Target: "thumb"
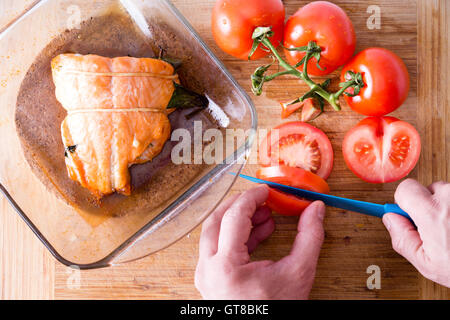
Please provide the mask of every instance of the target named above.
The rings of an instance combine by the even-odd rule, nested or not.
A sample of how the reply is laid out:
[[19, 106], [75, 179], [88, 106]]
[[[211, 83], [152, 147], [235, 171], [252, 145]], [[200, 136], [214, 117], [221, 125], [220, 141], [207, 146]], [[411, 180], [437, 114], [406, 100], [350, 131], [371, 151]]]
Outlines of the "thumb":
[[325, 214], [325, 206], [323, 202], [319, 201], [315, 201], [304, 210], [299, 220], [298, 227], [298, 232], [291, 251], [289, 255], [279, 262], [283, 263], [287, 262], [292, 267], [303, 269], [308, 269], [314, 272], [316, 267], [324, 237], [323, 221]]
[[383, 216], [383, 222], [391, 236], [393, 249], [409, 261], [418, 269], [422, 266], [423, 258], [422, 241], [418, 232], [411, 222], [406, 218], [397, 214], [392, 213], [388, 213]]

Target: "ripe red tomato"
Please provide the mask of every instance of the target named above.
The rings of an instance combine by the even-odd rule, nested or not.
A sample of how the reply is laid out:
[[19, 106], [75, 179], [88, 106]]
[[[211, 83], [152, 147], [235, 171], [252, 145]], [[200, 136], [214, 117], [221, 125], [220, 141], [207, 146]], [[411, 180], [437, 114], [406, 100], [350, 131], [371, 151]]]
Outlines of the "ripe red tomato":
[[[363, 75], [363, 80], [365, 84], [358, 95], [351, 97], [344, 95], [346, 101], [353, 110], [361, 114], [369, 116], [383, 116], [397, 109], [405, 100], [408, 94], [410, 83], [408, 71], [404, 63], [399, 57], [389, 50], [382, 48], [370, 48], [364, 50], [359, 53], [344, 66], [341, 75], [341, 82], [346, 81], [345, 76], [348, 71], [359, 72]], [[354, 93], [350, 88], [349, 92]]]
[[309, 124], [299, 121], [285, 123], [273, 128], [259, 146], [259, 162], [261, 166], [288, 165], [286, 166], [301, 168], [316, 174], [325, 180], [330, 175], [333, 165], [333, 153], [332, 146], [327, 136], [320, 130]]
[[[282, 166], [263, 167], [258, 170], [256, 174], [257, 178], [299, 188], [322, 193], [329, 193], [329, 186], [322, 178], [308, 171], [298, 168], [285, 166], [281, 165]], [[265, 204], [274, 211], [280, 214], [289, 216], [300, 215], [302, 211], [312, 202], [283, 192], [269, 187], [269, 194]]]
[[421, 143], [419, 134], [414, 127], [410, 124], [392, 117], [368, 117], [360, 122], [346, 134], [343, 143], [343, 151], [344, 159], [348, 167], [359, 177], [367, 182], [378, 183], [394, 182], [408, 175], [415, 166], [420, 156]]
[[[316, 65], [317, 60], [313, 57], [308, 64], [308, 74], [315, 75], [325, 75], [330, 73], [348, 61], [352, 56], [354, 52], [356, 44], [356, 38], [353, 26], [351, 21], [343, 10], [335, 4], [325, 1], [314, 1], [299, 9], [293, 16], [291, 16], [288, 20], [285, 26], [284, 33], [284, 46], [288, 48], [307, 46], [309, 41], [314, 41], [322, 48], [320, 63], [321, 71]], [[288, 61], [291, 65], [297, 64], [303, 57], [306, 53], [297, 51], [290, 51], [285, 49], [285, 54]], [[303, 69], [302, 65], [299, 70]]]
[[[265, 27], [272, 26], [272, 30], [274, 34], [270, 39], [271, 43], [276, 47], [282, 42], [285, 14], [283, 3], [281, 0], [218, 0], [213, 10], [211, 23], [213, 36], [216, 42], [221, 49], [227, 53], [239, 59], [247, 60], [253, 44], [252, 35], [256, 27]], [[260, 46], [250, 59], [255, 60], [265, 56], [269, 53], [262, 50]]]

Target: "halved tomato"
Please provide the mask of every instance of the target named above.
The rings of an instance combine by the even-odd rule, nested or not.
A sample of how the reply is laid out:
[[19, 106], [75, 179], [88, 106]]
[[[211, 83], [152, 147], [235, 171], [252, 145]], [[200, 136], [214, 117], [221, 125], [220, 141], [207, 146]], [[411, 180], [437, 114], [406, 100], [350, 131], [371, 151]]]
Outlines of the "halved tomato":
[[299, 121], [285, 123], [273, 128], [259, 146], [259, 162], [262, 167], [281, 165], [285, 165], [296, 168], [300, 168], [312, 172], [325, 179], [330, 175], [333, 165], [333, 153], [332, 146], [327, 136], [320, 130], [309, 124]]
[[[257, 178], [278, 183], [321, 193], [329, 193], [329, 187], [325, 180], [324, 180], [317, 175], [300, 168], [291, 167], [280, 165], [282, 166], [263, 167], [258, 170], [256, 174]], [[269, 194], [265, 204], [274, 211], [280, 214], [289, 216], [300, 215], [302, 211], [312, 202], [283, 192], [269, 187]]]
[[394, 182], [408, 175], [415, 166], [420, 156], [421, 144], [420, 137], [416, 129], [410, 124], [392, 117], [368, 117], [360, 122], [346, 134], [343, 143], [343, 153], [346, 164], [356, 175], [367, 182], [378, 183]]

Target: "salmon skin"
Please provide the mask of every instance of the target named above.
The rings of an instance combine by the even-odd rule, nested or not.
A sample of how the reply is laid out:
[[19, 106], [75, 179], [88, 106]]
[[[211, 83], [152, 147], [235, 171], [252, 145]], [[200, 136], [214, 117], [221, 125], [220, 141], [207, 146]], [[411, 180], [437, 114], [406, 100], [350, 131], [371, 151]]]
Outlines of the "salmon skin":
[[61, 54], [52, 59], [51, 65], [56, 97], [68, 114], [61, 124], [62, 141], [65, 147], [65, 161], [69, 177], [88, 189], [99, 199], [104, 196], [116, 192], [130, 196], [131, 190], [129, 169], [131, 165], [149, 161], [159, 154], [170, 135], [171, 128], [169, 120], [167, 107], [175, 90], [174, 81], [178, 83], [177, 76], [172, 65], [160, 59], [124, 57], [110, 58], [95, 55]]

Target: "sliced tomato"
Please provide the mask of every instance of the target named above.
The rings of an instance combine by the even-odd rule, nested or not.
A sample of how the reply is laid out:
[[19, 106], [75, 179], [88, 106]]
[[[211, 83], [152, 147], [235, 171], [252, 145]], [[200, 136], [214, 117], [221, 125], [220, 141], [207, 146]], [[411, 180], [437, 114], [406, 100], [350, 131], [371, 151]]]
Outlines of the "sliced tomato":
[[300, 109], [301, 109], [301, 121], [306, 122], [310, 121], [314, 119], [321, 113], [320, 109], [317, 109], [314, 104], [314, 99], [309, 98], [302, 101], [293, 103], [293, 101], [285, 103], [280, 103], [282, 108], [281, 118], [284, 119], [288, 117], [293, 113]]
[[296, 216], [300, 215], [306, 207], [308, 207], [312, 202], [277, 190], [269, 187], [268, 199], [266, 201], [266, 205], [272, 210], [282, 215], [291, 216]]
[[288, 117], [293, 113], [303, 107], [306, 102], [306, 99], [305, 101], [301, 101], [294, 103], [292, 101], [284, 103], [280, 103], [282, 108], [281, 117], [283, 119], [287, 118]]
[[[285, 166], [281, 165], [282, 166], [262, 167], [257, 171], [256, 176], [261, 179], [286, 185], [317, 192], [325, 193], [329, 193], [329, 187], [325, 180], [310, 172], [299, 168]], [[298, 215], [312, 202], [283, 192], [272, 188], [269, 188], [269, 194], [266, 203], [273, 211], [283, 215]]]
[[313, 101], [315, 100], [311, 99], [311, 101], [303, 106], [300, 120], [303, 122], [307, 122], [313, 120], [319, 116], [322, 112], [320, 109], [316, 108]]
[[325, 180], [330, 175], [333, 165], [333, 153], [332, 146], [327, 136], [320, 130], [309, 124], [299, 121], [283, 123], [272, 129], [260, 145], [259, 150], [259, 161], [260, 165], [265, 167], [279, 165], [285, 165], [306, 170], [316, 174]]
[[360, 122], [346, 134], [343, 143], [343, 153], [346, 164], [356, 175], [367, 182], [378, 183], [394, 182], [404, 177], [410, 173], [415, 166], [420, 156], [421, 144], [420, 137], [416, 129], [410, 124], [392, 117], [368, 117]]
[[319, 176], [315, 174], [300, 168], [286, 166], [281, 164], [280, 166], [262, 167], [258, 169], [256, 174], [259, 179], [265, 180], [294, 187], [322, 193], [329, 193], [329, 187], [325, 180]]

